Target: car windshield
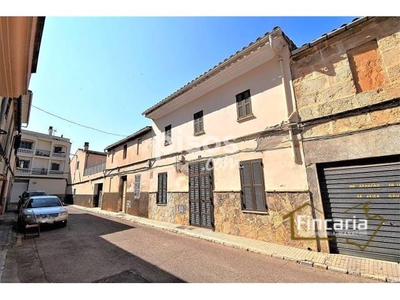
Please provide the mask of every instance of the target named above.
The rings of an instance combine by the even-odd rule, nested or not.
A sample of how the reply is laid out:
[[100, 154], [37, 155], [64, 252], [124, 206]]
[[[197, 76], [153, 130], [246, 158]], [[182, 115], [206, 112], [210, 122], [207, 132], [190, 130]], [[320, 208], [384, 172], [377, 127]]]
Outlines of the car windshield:
[[29, 196], [33, 196], [46, 195], [46, 193], [38, 191], [39, 192], [31, 192], [30, 191]]
[[40, 198], [36, 199], [30, 199], [29, 203], [27, 204], [26, 208], [30, 208], [49, 207], [53, 207], [62, 206], [62, 205], [61, 201], [57, 198]]

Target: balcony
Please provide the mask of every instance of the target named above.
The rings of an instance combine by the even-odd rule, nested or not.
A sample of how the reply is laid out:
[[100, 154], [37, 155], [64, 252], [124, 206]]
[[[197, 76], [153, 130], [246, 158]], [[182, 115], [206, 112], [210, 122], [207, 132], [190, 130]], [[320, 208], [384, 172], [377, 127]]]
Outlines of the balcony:
[[49, 170], [49, 175], [60, 175], [65, 173], [61, 170]]
[[19, 148], [18, 150], [18, 154], [33, 155], [34, 151], [33, 149]]
[[34, 155], [39, 156], [50, 157], [50, 152], [49, 150], [45, 150], [37, 149], [36, 152], [36, 154]]
[[63, 152], [57, 153], [58, 152], [53, 152], [52, 155], [52, 157], [60, 158], [64, 158], [66, 157], [66, 153], [61, 153]]
[[31, 169], [27, 168], [18, 168], [20, 167], [16, 168], [16, 174], [21, 175], [30, 175], [31, 173]]
[[96, 165], [89, 168], [84, 169], [84, 173], [83, 174], [84, 176], [88, 176], [94, 174], [102, 172], [105, 168], [106, 163], [103, 163]]
[[47, 175], [48, 170], [46, 169], [48, 168], [32, 168], [32, 175]]

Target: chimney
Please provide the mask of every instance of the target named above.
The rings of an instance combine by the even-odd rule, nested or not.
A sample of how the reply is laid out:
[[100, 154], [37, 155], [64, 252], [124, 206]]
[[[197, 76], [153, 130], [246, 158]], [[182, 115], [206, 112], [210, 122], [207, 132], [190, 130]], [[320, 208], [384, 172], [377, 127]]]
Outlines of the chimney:
[[53, 135], [53, 126], [49, 126], [48, 130], [48, 134], [51, 135]]
[[84, 151], [88, 151], [89, 147], [89, 142], [85, 142], [84, 145]]

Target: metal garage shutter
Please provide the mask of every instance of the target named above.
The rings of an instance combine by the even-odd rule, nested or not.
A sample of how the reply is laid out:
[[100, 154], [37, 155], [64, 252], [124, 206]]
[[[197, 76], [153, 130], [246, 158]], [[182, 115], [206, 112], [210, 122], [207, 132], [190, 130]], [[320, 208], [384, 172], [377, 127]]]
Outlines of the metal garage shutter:
[[365, 214], [369, 214], [367, 234], [362, 236], [352, 236], [336, 233], [334, 239], [330, 243], [331, 252], [376, 259], [398, 262], [400, 261], [400, 162], [375, 164], [341, 167], [323, 168], [320, 173], [320, 182], [325, 218], [330, 219], [340, 218], [341, 219], [366, 218]]
[[22, 193], [28, 190], [28, 187], [29, 181], [18, 181], [16, 180], [13, 184], [11, 193], [10, 202], [12, 204], [17, 204], [19, 200], [19, 196], [23, 194]]

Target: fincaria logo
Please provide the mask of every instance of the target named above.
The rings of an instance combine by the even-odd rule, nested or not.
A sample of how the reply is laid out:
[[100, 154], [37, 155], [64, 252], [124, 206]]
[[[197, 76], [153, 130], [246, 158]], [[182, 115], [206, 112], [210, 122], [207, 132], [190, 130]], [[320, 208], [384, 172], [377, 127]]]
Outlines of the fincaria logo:
[[303, 231], [305, 226], [307, 230], [312, 232], [319, 231], [327, 232], [329, 236], [330, 235], [335, 235], [335, 233], [339, 233], [342, 235], [366, 235], [368, 227], [368, 219], [358, 219], [354, 215], [352, 219], [342, 219], [338, 218], [332, 219], [314, 219], [309, 216], [305, 215], [297, 215], [297, 227], [298, 231]]

